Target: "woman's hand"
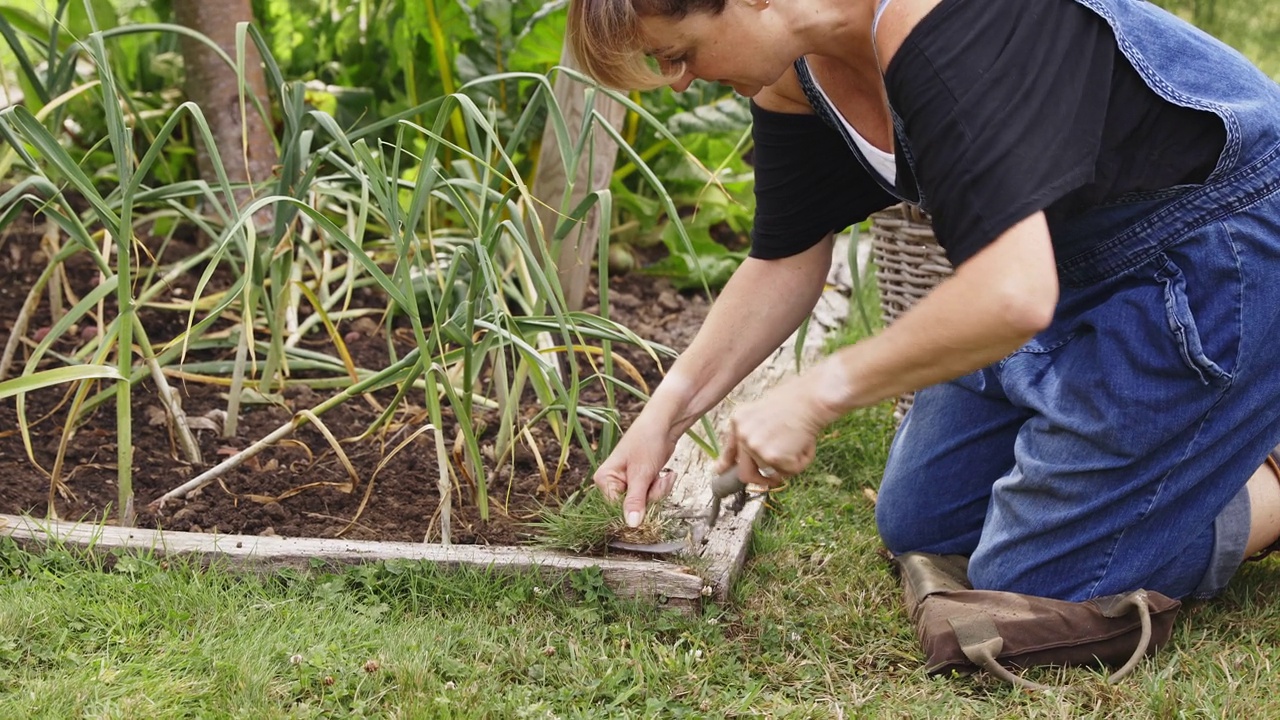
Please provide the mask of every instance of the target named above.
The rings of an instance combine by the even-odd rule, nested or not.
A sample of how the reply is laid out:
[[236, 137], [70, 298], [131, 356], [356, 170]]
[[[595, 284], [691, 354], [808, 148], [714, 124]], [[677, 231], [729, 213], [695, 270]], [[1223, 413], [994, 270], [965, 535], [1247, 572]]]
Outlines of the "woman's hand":
[[804, 375], [792, 378], [778, 385], [756, 401], [738, 406], [732, 413], [718, 470], [722, 472], [736, 465], [740, 478], [744, 483], [771, 487], [781, 483], [784, 477], [799, 474], [813, 461], [816, 451], [816, 438], [823, 428], [834, 418], [822, 393], [823, 377], [828, 369], [820, 366]]
[[629, 527], [637, 527], [642, 522], [648, 503], [658, 501], [670, 492], [675, 480], [675, 474], [663, 467], [674, 451], [675, 443], [670, 440], [668, 429], [656, 423], [646, 423], [642, 416], [624, 435], [617, 447], [595, 473], [594, 482], [610, 501], [623, 500], [623, 516]]
[[829, 235], [814, 246], [794, 256], [775, 260], [747, 258], [730, 279], [689, 348], [679, 357], [616, 448], [598, 470], [593, 478], [606, 497], [614, 500], [624, 496], [623, 511], [629, 526], [641, 523], [648, 502], [657, 501], [669, 493], [677, 477], [661, 471], [670, 458], [681, 435], [734, 388], [791, 334], [806, 318], [821, 294], [831, 259], [832, 239]]

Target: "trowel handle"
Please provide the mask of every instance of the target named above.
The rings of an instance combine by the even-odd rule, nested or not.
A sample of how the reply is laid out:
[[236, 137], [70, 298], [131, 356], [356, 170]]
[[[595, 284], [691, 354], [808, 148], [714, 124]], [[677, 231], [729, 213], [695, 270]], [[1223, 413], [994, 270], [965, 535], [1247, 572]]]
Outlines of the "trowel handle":
[[717, 476], [712, 482], [712, 493], [715, 498], [723, 498], [741, 492], [747, 487], [739, 478], [737, 468], [733, 467]]
[[721, 500], [726, 497], [745, 491], [746, 486], [739, 478], [737, 468], [731, 468], [712, 479], [712, 496], [707, 515], [706, 523], [702, 530], [704, 532], [715, 526], [720, 514]]

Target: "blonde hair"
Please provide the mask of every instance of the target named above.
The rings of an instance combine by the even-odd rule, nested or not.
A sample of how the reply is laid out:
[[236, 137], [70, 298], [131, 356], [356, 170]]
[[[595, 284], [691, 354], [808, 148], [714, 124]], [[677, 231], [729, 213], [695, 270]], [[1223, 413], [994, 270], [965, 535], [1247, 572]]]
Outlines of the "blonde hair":
[[567, 20], [567, 40], [579, 67], [589, 76], [604, 85], [618, 89], [635, 90], [653, 89], [669, 84], [685, 73], [683, 62], [673, 65], [655, 62], [648, 56], [639, 20], [644, 16], [666, 16], [680, 18], [694, 11], [703, 10], [719, 13], [724, 8], [725, 0], [571, 0]]

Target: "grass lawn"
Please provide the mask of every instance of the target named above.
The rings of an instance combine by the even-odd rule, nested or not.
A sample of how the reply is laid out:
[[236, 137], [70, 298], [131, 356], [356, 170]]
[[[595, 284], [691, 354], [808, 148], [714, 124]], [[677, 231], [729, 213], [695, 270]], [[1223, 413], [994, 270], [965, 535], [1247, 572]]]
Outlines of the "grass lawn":
[[897, 582], [880, 555], [866, 488], [876, 486], [892, 427], [886, 408], [856, 413], [828, 433], [814, 469], [778, 497], [754, 544], [752, 559], [728, 606], [708, 605], [692, 617], [613, 599], [590, 571], [551, 587], [536, 578], [453, 574], [413, 565], [368, 566], [335, 574], [321, 571], [248, 577], [149, 559], [120, 558], [108, 572], [58, 550], [35, 556], [0, 543], [0, 718], [260, 718], [325, 717], [470, 718], [729, 717], [810, 718], [879, 717], [1280, 717], [1275, 681], [1280, 664], [1280, 565], [1272, 561], [1246, 567], [1223, 598], [1183, 609], [1172, 645], [1118, 686], [1108, 686], [1098, 671], [1034, 672], [1040, 681], [1069, 680], [1075, 691], [1031, 696], [984, 678], [928, 678], [922, 671], [912, 628], [901, 613]]

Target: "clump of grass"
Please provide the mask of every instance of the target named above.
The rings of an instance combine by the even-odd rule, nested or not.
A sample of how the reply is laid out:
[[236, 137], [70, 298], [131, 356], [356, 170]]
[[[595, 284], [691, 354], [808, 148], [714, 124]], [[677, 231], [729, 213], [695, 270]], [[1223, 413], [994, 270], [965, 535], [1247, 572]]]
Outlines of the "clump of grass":
[[558, 508], [544, 510], [539, 521], [531, 524], [536, 533], [533, 544], [540, 547], [579, 553], [601, 552], [611, 541], [617, 540], [637, 544], [649, 544], [661, 542], [669, 538], [671, 528], [661, 518], [655, 507], [650, 509], [639, 527], [631, 528], [625, 524], [619, 506], [608, 500], [594, 486], [577, 493]]

